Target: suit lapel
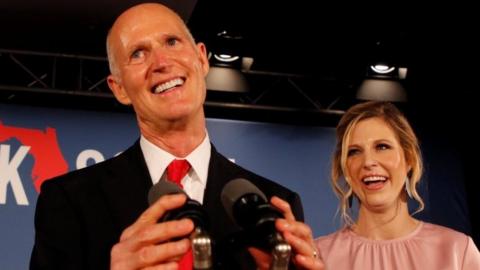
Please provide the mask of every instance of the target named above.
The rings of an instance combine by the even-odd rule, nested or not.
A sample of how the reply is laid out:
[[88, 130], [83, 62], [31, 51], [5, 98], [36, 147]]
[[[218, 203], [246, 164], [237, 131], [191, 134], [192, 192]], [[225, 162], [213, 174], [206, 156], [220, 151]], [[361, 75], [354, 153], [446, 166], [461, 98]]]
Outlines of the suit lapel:
[[148, 206], [147, 196], [148, 191], [152, 184], [144, 158], [138, 141], [123, 153], [115, 158], [108, 165], [108, 176], [102, 179], [102, 187], [105, 194], [106, 202], [112, 210], [113, 215], [113, 219], [120, 231], [133, 223], [138, 217]]
[[231, 162], [217, 151], [212, 144], [212, 149], [209, 168], [207, 184], [204, 196], [204, 206], [210, 218], [211, 224], [210, 233], [214, 240], [214, 257], [220, 269], [254, 269], [255, 265], [250, 257], [247, 253], [244, 244], [245, 236], [240, 228], [231, 220], [223, 206], [221, 200], [221, 193], [225, 184], [234, 179], [240, 177], [247, 177], [248, 172]]
[[220, 154], [216, 150], [212, 144], [211, 156], [209, 166], [207, 185], [205, 191], [203, 204], [209, 215], [212, 225], [212, 233], [216, 235], [216, 238], [224, 238], [224, 236], [239, 228], [235, 225], [231, 220], [224, 209], [220, 198], [222, 190], [226, 183], [232, 179], [235, 170], [233, 164]]

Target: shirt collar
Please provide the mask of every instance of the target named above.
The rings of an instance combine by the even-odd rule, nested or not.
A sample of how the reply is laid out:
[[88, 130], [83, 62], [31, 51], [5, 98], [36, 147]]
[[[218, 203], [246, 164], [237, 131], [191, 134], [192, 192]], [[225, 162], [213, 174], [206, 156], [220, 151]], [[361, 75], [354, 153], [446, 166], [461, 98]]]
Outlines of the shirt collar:
[[208, 171], [211, 153], [211, 145], [209, 139], [208, 133], [206, 131], [206, 136], [200, 145], [191, 152], [186, 158], [191, 165], [194, 171], [197, 175], [203, 186], [207, 186], [206, 185], [208, 175]]
[[[168, 165], [174, 159], [178, 158], [147, 140], [142, 134], [140, 140], [140, 144], [153, 184], [156, 184], [164, 173]], [[202, 184], [206, 185], [211, 152], [211, 145], [209, 140], [208, 131], [202, 142], [185, 158], [191, 165], [193, 170], [197, 175]]]

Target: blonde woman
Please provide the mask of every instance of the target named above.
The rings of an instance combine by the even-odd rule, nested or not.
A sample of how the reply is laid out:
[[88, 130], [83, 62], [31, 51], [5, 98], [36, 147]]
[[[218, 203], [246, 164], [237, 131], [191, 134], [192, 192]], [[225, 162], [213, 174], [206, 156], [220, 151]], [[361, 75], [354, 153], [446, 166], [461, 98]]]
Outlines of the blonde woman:
[[[422, 159], [418, 141], [408, 121], [393, 104], [384, 102], [367, 102], [351, 107], [342, 118], [337, 127], [337, 142], [331, 172], [333, 188], [340, 199], [339, 210], [346, 226], [341, 230], [315, 240], [316, 246], [327, 269], [367, 269], [371, 270], [406, 269], [472, 269], [480, 269], [480, 254], [472, 239], [464, 234], [445, 227], [417, 220], [408, 212], [407, 197], [414, 199], [419, 206], [416, 212], [423, 210], [424, 203], [415, 189], [422, 176]], [[355, 221], [350, 215], [351, 202], [354, 197], [359, 202], [358, 216]]]

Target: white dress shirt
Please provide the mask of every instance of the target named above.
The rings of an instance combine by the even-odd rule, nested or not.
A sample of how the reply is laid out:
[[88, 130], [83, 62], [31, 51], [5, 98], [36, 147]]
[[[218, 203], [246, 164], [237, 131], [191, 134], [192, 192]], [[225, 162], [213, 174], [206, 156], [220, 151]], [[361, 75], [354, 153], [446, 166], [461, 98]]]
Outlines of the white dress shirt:
[[140, 139], [140, 144], [153, 184], [155, 184], [159, 181], [166, 181], [166, 169], [173, 159], [186, 159], [192, 167], [186, 176], [181, 181], [184, 190], [190, 198], [202, 203], [208, 175], [208, 170], [211, 153], [211, 145], [209, 139], [208, 132], [199, 146], [194, 149], [186, 158], [178, 158], [155, 145], [149, 141], [142, 135]]

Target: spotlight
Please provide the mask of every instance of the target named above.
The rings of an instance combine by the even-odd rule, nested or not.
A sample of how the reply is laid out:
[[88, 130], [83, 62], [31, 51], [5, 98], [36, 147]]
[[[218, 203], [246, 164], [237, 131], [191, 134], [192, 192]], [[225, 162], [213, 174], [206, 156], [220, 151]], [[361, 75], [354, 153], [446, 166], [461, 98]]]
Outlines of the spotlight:
[[244, 73], [243, 72], [249, 70], [254, 58], [244, 57], [242, 49], [243, 45], [243, 37], [240, 35], [234, 35], [230, 34], [226, 31], [222, 31], [216, 35], [215, 41], [211, 54], [209, 52], [210, 70], [206, 78], [207, 89], [212, 91], [233, 92], [239, 92], [241, 93], [249, 91], [249, 85]]
[[402, 102], [407, 100], [406, 92], [399, 80], [406, 78], [407, 68], [403, 67], [399, 67], [380, 62], [369, 66], [367, 70], [366, 78], [361, 84], [357, 92], [357, 98], [364, 100], [376, 100], [398, 102]]
[[208, 74], [206, 78], [206, 84], [208, 90], [216, 91], [233, 92], [239, 92], [241, 93], [249, 91], [249, 86], [244, 74], [239, 70], [231, 68], [223, 67], [211, 66]]

